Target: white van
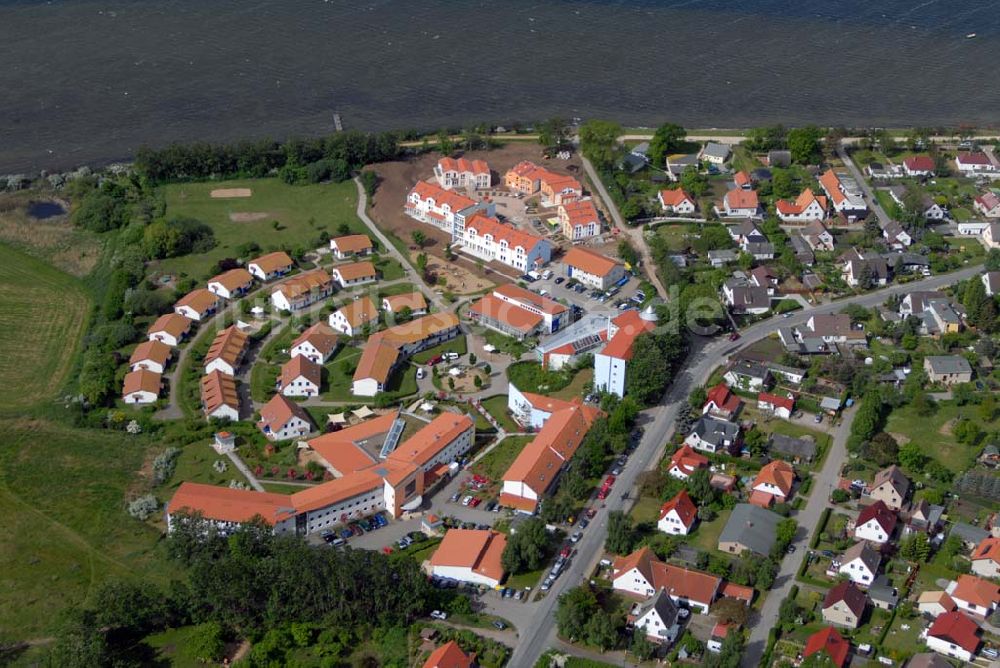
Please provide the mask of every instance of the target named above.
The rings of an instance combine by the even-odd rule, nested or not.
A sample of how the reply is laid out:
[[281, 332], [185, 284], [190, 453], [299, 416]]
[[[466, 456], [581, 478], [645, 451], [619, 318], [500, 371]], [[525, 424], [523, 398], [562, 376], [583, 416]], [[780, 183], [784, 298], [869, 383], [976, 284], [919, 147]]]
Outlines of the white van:
[[546, 280], [550, 279], [553, 275], [553, 274], [552, 270], [546, 269], [542, 274], [542, 278]]
[[527, 272], [528, 276], [535, 280], [539, 280], [541, 278], [541, 274], [536, 271], [532, 270]]

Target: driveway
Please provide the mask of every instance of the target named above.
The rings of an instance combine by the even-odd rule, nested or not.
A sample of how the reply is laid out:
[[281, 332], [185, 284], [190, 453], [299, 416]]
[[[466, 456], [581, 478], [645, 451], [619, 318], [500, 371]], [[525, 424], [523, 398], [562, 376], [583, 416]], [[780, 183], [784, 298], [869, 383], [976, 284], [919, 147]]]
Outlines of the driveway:
[[847, 167], [852, 176], [857, 182], [862, 189], [869, 203], [869, 207], [872, 209], [883, 226], [892, 220], [892, 219], [882, 207], [868, 183], [854, 162], [848, 154], [842, 143], [839, 143], [837, 147], [837, 154]]

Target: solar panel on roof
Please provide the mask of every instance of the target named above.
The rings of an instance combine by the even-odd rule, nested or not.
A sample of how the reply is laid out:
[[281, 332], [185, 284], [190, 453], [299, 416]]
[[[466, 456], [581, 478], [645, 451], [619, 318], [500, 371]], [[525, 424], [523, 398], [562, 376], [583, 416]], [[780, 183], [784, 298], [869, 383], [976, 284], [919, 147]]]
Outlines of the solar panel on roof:
[[595, 347], [600, 344], [601, 340], [600, 335], [595, 334], [587, 336], [572, 343], [574, 354], [577, 354]]

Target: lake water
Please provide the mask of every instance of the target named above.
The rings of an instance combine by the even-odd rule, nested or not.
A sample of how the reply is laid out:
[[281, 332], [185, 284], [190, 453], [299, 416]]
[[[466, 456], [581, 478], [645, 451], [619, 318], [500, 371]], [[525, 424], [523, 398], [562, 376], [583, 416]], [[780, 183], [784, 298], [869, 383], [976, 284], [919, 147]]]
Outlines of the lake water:
[[126, 158], [143, 144], [331, 133], [335, 110], [349, 129], [427, 128], [481, 121], [504, 123], [552, 116], [613, 118], [627, 124], [654, 125], [667, 119], [698, 127], [817, 122], [848, 125], [1000, 124], [1000, 1], [802, 0], [669, 0], [665, 1], [473, 0], [241, 0], [0, 0], [0, 172], [61, 167]]

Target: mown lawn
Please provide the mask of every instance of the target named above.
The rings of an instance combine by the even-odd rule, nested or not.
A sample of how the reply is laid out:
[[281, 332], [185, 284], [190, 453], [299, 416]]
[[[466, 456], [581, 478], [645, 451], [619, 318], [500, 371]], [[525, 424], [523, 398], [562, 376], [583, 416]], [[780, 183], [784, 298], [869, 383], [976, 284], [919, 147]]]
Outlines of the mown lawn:
[[486, 398], [481, 401], [482, 406], [489, 412], [503, 429], [508, 432], [514, 432], [521, 431], [521, 427], [513, 420], [507, 412], [508, 399], [507, 395], [497, 395]]
[[465, 335], [461, 335], [456, 338], [438, 345], [413, 355], [411, 359], [415, 364], [425, 364], [432, 358], [445, 352], [455, 352], [461, 355], [465, 355], [467, 351], [467, 344]]
[[473, 465], [472, 469], [474, 473], [481, 475], [492, 481], [499, 481], [510, 466], [526, 445], [532, 440], [534, 436], [508, 436], [498, 445], [481, 459]]
[[349, 401], [354, 398], [351, 392], [354, 372], [362, 353], [361, 349], [350, 346], [342, 346], [336, 353], [325, 365], [325, 380], [326, 386], [322, 394], [323, 399], [329, 401]]
[[923, 453], [935, 459], [949, 469], [957, 473], [966, 469], [972, 464], [980, 449], [980, 446], [969, 446], [958, 443], [951, 431], [952, 421], [960, 417], [966, 417], [972, 420], [984, 431], [994, 431], [997, 426], [997, 420], [988, 423], [981, 420], [977, 413], [976, 406], [970, 405], [958, 407], [952, 402], [940, 402], [930, 416], [921, 416], [909, 405], [894, 409], [888, 419], [884, 430], [890, 434], [903, 436], [905, 440], [918, 443]]
[[689, 541], [690, 544], [699, 549], [709, 552], [717, 550], [719, 537], [727, 522], [732, 512], [730, 509], [725, 509], [719, 513], [717, 517], [710, 522], [699, 522]]
[[[216, 247], [207, 252], [159, 261], [154, 268], [163, 273], [209, 278], [218, 259], [237, 256], [237, 248], [250, 241], [257, 243], [264, 252], [284, 247], [291, 248], [300, 247], [310, 250], [319, 246], [321, 232], [337, 237], [340, 224], [347, 224], [351, 233], [368, 233], [367, 228], [356, 216], [357, 190], [352, 180], [338, 184], [288, 185], [276, 178], [216, 182], [171, 184], [162, 187], [167, 217], [191, 217], [210, 225], [215, 233]], [[214, 199], [210, 196], [211, 191], [225, 188], [251, 188], [252, 196], [248, 198]], [[262, 214], [261, 219], [247, 222], [234, 222], [229, 215], [240, 214]]]
[[569, 384], [565, 387], [551, 393], [553, 397], [566, 400], [570, 400], [576, 397], [583, 397], [585, 388], [593, 382], [594, 371], [592, 367], [588, 367], [577, 372]]

